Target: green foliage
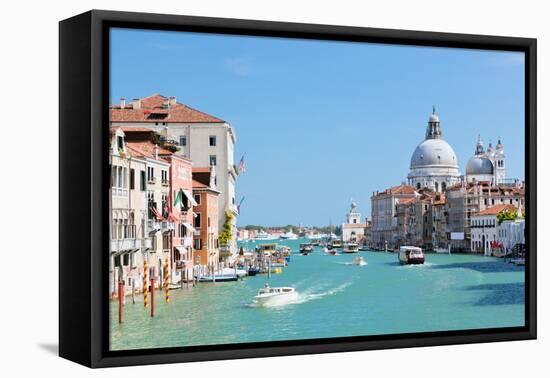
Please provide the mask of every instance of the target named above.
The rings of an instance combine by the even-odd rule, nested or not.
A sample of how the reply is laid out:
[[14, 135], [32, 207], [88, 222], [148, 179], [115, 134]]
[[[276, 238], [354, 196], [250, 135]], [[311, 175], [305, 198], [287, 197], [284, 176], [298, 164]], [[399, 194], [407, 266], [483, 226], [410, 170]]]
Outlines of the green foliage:
[[221, 245], [227, 245], [229, 241], [233, 239], [232, 226], [233, 215], [231, 212], [227, 211], [225, 213], [225, 221], [222, 228], [222, 232], [220, 233], [218, 238]]
[[173, 142], [166, 140], [157, 133], [156, 132], [151, 134], [151, 142], [161, 147], [174, 153], [180, 150], [180, 148]]
[[179, 147], [172, 144], [166, 144], [162, 146], [162, 147], [174, 153], [180, 150], [180, 148]]
[[513, 220], [517, 219], [518, 216], [517, 211], [511, 211], [505, 210], [498, 214], [497, 213], [497, 218], [499, 226], [503, 221], [508, 220]]

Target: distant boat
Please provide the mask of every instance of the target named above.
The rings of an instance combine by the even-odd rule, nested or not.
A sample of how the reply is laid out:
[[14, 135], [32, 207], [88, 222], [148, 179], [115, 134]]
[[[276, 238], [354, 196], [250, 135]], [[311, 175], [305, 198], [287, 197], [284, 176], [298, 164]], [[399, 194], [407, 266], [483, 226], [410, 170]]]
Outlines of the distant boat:
[[303, 243], [299, 245], [300, 251], [300, 253], [306, 255], [312, 252], [313, 252], [313, 247], [311, 243]]
[[403, 246], [399, 248], [399, 253], [398, 257], [401, 264], [424, 264], [425, 258], [422, 249], [418, 247], [410, 246]]
[[277, 244], [275, 243], [271, 243], [269, 244], [261, 244], [256, 247], [256, 251], [266, 256], [275, 254], [277, 251]]
[[339, 239], [335, 239], [331, 241], [331, 248], [334, 249], [338, 248], [342, 248], [342, 241]]
[[354, 242], [348, 242], [343, 244], [343, 253], [358, 253], [359, 251], [358, 244]]
[[289, 230], [289, 231], [285, 233], [280, 235], [280, 239], [290, 240], [294, 240], [298, 238], [298, 236], [292, 232], [292, 229]]
[[321, 238], [320, 234], [314, 234], [310, 233], [305, 235], [306, 239], [313, 240], [317, 240]]
[[260, 274], [260, 269], [257, 267], [250, 267], [247, 272], [248, 274], [248, 276], [256, 276], [259, 272]]
[[272, 240], [276, 238], [272, 236], [272, 235], [262, 230], [261, 230], [255, 235], [255, 239], [258, 240]]

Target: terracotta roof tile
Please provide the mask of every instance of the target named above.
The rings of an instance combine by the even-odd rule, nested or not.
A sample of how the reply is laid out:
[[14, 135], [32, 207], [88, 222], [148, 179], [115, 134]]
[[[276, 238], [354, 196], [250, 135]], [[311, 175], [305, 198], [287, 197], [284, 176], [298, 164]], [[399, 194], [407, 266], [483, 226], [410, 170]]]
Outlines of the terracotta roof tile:
[[[184, 104], [178, 103], [167, 108], [163, 105], [170, 99], [159, 94], [156, 94], [140, 100], [141, 104], [139, 108], [134, 109], [132, 105], [127, 105], [123, 108], [118, 105], [110, 105], [110, 122], [163, 122], [172, 123], [176, 122], [187, 123], [221, 123], [226, 122], [221, 119], [216, 117], [192, 108]], [[161, 116], [162, 117], [155, 117], [154, 114]]]
[[508, 204], [503, 204], [488, 208], [473, 215], [485, 216], [483, 215], [496, 215], [504, 211], [511, 211], [509, 212], [517, 211], [517, 209], [515, 206]]
[[[154, 148], [155, 144], [147, 141], [137, 141], [135, 142], [127, 142], [126, 145], [127, 150], [131, 156], [136, 157], [145, 157], [154, 159]], [[161, 147], [158, 147], [159, 161], [160, 159], [160, 155], [171, 155], [172, 152]]]
[[198, 189], [209, 188], [209, 186], [204, 184], [204, 183], [198, 181], [194, 179], [192, 181], [192, 185], [193, 189]]
[[397, 200], [398, 202], [398, 204], [407, 204], [411, 203], [416, 202], [417, 199], [413, 197], [411, 198], [401, 198]]

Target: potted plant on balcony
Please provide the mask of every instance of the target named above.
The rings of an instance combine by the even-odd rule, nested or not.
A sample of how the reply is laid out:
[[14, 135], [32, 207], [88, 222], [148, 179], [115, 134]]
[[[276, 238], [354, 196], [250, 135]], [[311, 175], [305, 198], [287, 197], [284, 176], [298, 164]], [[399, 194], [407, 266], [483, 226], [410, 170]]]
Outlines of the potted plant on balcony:
[[218, 237], [220, 245], [220, 251], [228, 253], [229, 249], [229, 243], [233, 237], [232, 230], [232, 226], [233, 214], [227, 210], [225, 213], [225, 221], [222, 227], [222, 231], [220, 232]]

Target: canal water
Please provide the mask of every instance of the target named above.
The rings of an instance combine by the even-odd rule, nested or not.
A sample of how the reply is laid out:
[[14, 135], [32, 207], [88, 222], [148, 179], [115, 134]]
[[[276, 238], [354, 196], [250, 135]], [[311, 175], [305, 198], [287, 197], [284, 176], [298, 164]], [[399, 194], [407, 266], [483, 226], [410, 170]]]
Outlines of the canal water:
[[[308, 256], [298, 255], [298, 245], [303, 240], [286, 240], [277, 243], [293, 248], [290, 264], [279, 274], [273, 274], [269, 280], [270, 286], [293, 286], [299, 293], [298, 299], [286, 305], [274, 307], [255, 307], [252, 298], [268, 280], [267, 275], [258, 275], [235, 282], [219, 283], [202, 283], [195, 287], [170, 291], [170, 304], [165, 304], [163, 292], [156, 290], [156, 317], [150, 318], [150, 307], [144, 308], [142, 296], [137, 297], [135, 305], [128, 296], [124, 310], [124, 324], [118, 324], [118, 303], [114, 300], [110, 305], [111, 316], [110, 337], [112, 350], [252, 342], [402, 333], [520, 326], [524, 325], [524, 269], [495, 258], [464, 254], [427, 254], [425, 265], [409, 266], [400, 265], [394, 253], [368, 251], [353, 255], [342, 254], [334, 256], [326, 254], [318, 247]], [[362, 256], [369, 263], [364, 266], [351, 265], [351, 261], [357, 255]]]

